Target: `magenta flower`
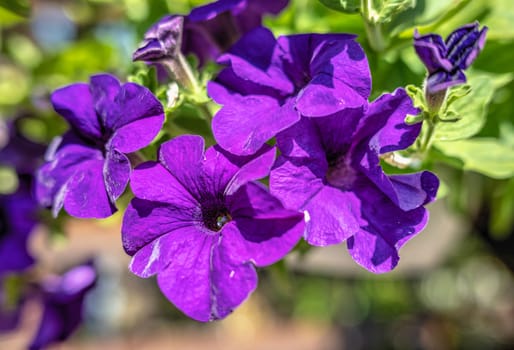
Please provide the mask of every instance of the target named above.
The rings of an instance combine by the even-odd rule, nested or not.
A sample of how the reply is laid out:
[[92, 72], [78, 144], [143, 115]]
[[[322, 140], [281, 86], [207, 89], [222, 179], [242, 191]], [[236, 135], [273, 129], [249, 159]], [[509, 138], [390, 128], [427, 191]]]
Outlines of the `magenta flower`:
[[158, 162], [148, 162], [136, 167], [131, 177], [131, 187], [136, 197], [131, 202], [125, 213], [122, 228], [122, 238], [125, 251], [133, 257], [129, 269], [137, 275], [145, 278], [156, 274], [159, 286], [166, 297], [188, 316], [199, 321], [210, 321], [223, 318], [246, 299], [257, 286], [257, 276], [255, 268], [272, 264], [284, 257], [294, 246], [301, 237], [304, 225], [302, 214], [296, 211], [288, 210], [260, 184], [253, 181], [267, 175], [273, 163], [275, 150], [268, 147], [263, 148], [253, 157], [234, 157], [217, 146], [210, 147], [204, 153], [204, 143], [202, 137], [186, 135], [176, 138], [161, 145]]
[[488, 27], [484, 27], [479, 31], [479, 24], [476, 22], [461, 27], [454, 31], [447, 37], [445, 41], [437, 34], [430, 34], [421, 36], [416, 30], [414, 34], [414, 45], [416, 52], [426, 67], [429, 74], [426, 84], [426, 88], [429, 93], [434, 93], [445, 90], [452, 86], [465, 83], [466, 79], [463, 71], [469, 67], [476, 58], [484, 46]]
[[425, 226], [429, 214], [423, 206], [434, 199], [438, 186], [438, 178], [428, 171], [413, 174], [385, 175], [380, 165], [380, 154], [404, 149], [413, 143], [420, 131], [421, 124], [408, 125], [403, 122], [407, 114], [416, 114], [417, 110], [404, 90], [398, 89], [395, 93], [383, 95], [368, 106], [345, 111], [321, 118], [302, 118], [300, 122], [277, 136], [277, 141], [281, 154], [270, 176], [271, 193], [275, 195], [288, 207], [304, 211], [306, 219], [305, 239], [312, 245], [323, 246], [340, 243], [346, 240], [349, 251], [353, 259], [368, 270], [378, 273], [388, 271], [395, 267], [399, 260], [398, 249]]
[[34, 260], [28, 250], [28, 240], [33, 230], [37, 224], [37, 203], [32, 197], [30, 187], [30, 182], [24, 178], [20, 178], [19, 182], [19, 186], [16, 192], [11, 194], [0, 195], [0, 275], [24, 270], [33, 264]]
[[41, 321], [40, 321], [38, 330], [33, 339], [29, 347], [30, 350], [37, 350], [42, 349], [53, 343], [65, 340], [75, 331], [82, 321], [83, 317], [83, 308], [84, 300], [87, 294], [95, 285], [97, 278], [97, 273], [92, 263], [77, 266], [67, 272], [61, 276], [51, 276], [41, 283], [41, 290], [44, 307]]
[[318, 117], [332, 114], [345, 109], [359, 107], [366, 103], [371, 87], [369, 68], [365, 54], [352, 35], [342, 34], [303, 34], [279, 37], [277, 41], [271, 32], [264, 28], [258, 28], [249, 33], [233, 46], [230, 51], [219, 58], [218, 62], [227, 66], [208, 87], [209, 94], [215, 101], [223, 106], [214, 117], [212, 125], [214, 135], [220, 146], [235, 154], [251, 154], [279, 132], [298, 122], [301, 116]]
[[57, 90], [52, 95], [51, 100], [56, 111], [70, 124], [71, 128], [63, 137], [55, 139], [47, 152], [46, 162], [37, 173], [36, 193], [38, 200], [43, 206], [52, 207], [55, 216], [63, 206], [70, 215], [85, 218], [101, 218], [109, 216], [116, 211], [115, 201], [123, 192], [129, 180], [131, 166], [127, 154], [134, 152], [148, 145], [158, 133], [164, 123], [164, 114], [162, 106], [147, 88], [133, 83], [120, 84], [115, 77], [105, 74], [91, 76], [90, 84], [80, 83], [70, 85]]

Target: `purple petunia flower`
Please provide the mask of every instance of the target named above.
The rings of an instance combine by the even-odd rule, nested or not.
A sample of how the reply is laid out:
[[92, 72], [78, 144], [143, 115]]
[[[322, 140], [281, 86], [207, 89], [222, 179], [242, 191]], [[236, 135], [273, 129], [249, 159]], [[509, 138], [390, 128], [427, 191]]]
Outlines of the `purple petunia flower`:
[[298, 122], [301, 116], [318, 117], [332, 114], [345, 109], [359, 107], [366, 103], [371, 89], [370, 73], [366, 57], [360, 45], [354, 40], [355, 36], [346, 34], [303, 34], [280, 37], [276, 40], [271, 32], [264, 28], [258, 28], [249, 33], [234, 45], [230, 51], [219, 58], [218, 62], [227, 66], [208, 87], [209, 94], [215, 101], [223, 106], [214, 117], [212, 126], [214, 135], [220, 146], [235, 154], [251, 154], [279, 132]]
[[399, 259], [398, 249], [425, 226], [429, 214], [423, 206], [434, 199], [438, 186], [438, 178], [428, 171], [413, 174], [385, 175], [380, 164], [380, 154], [404, 149], [413, 143], [420, 131], [421, 124], [408, 125], [403, 122], [407, 114], [416, 114], [417, 110], [404, 90], [399, 89], [393, 94], [385, 94], [367, 106], [345, 111], [321, 118], [302, 118], [300, 122], [276, 136], [281, 155], [270, 175], [270, 186], [272, 194], [276, 195], [286, 206], [304, 211], [306, 218], [306, 231], [304, 237], [312, 245], [322, 246], [340, 243], [346, 240], [350, 254], [355, 261], [370, 271], [379, 273], [388, 271], [395, 267]]
[[434, 93], [445, 90], [449, 87], [467, 82], [463, 71], [469, 67], [483, 48], [485, 43], [487, 30], [485, 26], [479, 31], [479, 25], [476, 21], [475, 23], [465, 25], [452, 32], [445, 41], [437, 34], [420, 35], [416, 30], [414, 34], [414, 45], [416, 52], [426, 67], [429, 74], [426, 84], [426, 88], [429, 93]]
[[287, 6], [289, 0], [218, 0], [218, 1], [193, 9], [189, 15], [185, 18], [184, 35], [182, 50], [185, 54], [193, 53], [199, 58], [199, 62], [201, 66], [207, 61], [211, 59], [215, 59], [229, 48], [244, 34], [261, 25], [264, 14], [277, 14]]
[[70, 85], [57, 90], [52, 95], [51, 99], [55, 110], [67, 120], [71, 128], [64, 136], [53, 141], [46, 155], [47, 162], [37, 172], [36, 190], [37, 198], [42, 205], [52, 207], [55, 217], [63, 206], [70, 215], [85, 218], [101, 218], [109, 216], [116, 211], [115, 201], [123, 192], [129, 180], [131, 166], [127, 154], [138, 150], [148, 145], [158, 133], [164, 122], [163, 107], [147, 88], [133, 83], [120, 84], [116, 78], [107, 74], [91, 76], [90, 84], [80, 83]]
[[83, 318], [83, 308], [84, 300], [87, 294], [95, 285], [97, 278], [97, 273], [92, 263], [88, 263], [73, 268], [61, 276], [53, 276], [45, 280], [41, 286], [44, 306], [42, 318], [39, 324], [39, 328], [32, 341], [29, 347], [30, 350], [38, 350], [43, 348], [52, 343], [66, 340], [80, 324]]
[[143, 43], [134, 53], [133, 59], [156, 63], [165, 59], [176, 58], [178, 48], [185, 54], [194, 54], [198, 57], [200, 66], [204, 65], [206, 61], [215, 59], [229, 48], [245, 33], [261, 25], [263, 16], [267, 14], [278, 14], [287, 4], [289, 0], [220, 0], [193, 9], [188, 16], [168, 15], [162, 18], [146, 32]]
[[302, 214], [296, 211], [288, 210], [260, 184], [252, 181], [267, 176], [274, 160], [275, 150], [266, 146], [253, 157], [237, 157], [229, 154], [217, 146], [210, 147], [204, 153], [204, 143], [202, 137], [186, 135], [176, 138], [161, 145], [158, 162], [148, 162], [136, 167], [131, 178], [131, 187], [136, 197], [126, 210], [122, 227], [122, 238], [125, 251], [133, 257], [130, 268], [133, 273], [144, 278], [157, 274], [158, 285], [166, 297], [188, 316], [199, 321], [210, 321], [223, 318], [247, 298], [257, 285], [255, 266], [270, 265], [284, 257], [294, 246], [301, 237], [304, 225]]
[[20, 177], [17, 191], [11, 194], [4, 195], [0, 195], [0, 275], [11, 272], [21, 271], [29, 267], [33, 264], [34, 260], [28, 251], [28, 240], [31, 233], [37, 224], [37, 203], [32, 197], [30, 187], [30, 182]]

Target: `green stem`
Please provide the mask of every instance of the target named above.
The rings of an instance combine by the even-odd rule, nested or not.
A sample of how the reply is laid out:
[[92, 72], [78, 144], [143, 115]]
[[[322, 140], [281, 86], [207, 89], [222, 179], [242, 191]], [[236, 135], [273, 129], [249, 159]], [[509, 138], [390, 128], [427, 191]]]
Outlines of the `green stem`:
[[376, 11], [373, 7], [372, 0], [361, 0], [361, 14], [363, 18], [364, 25], [367, 36], [368, 42], [370, 46], [373, 50], [377, 52], [381, 52], [385, 50], [386, 46], [386, 42], [383, 35], [381, 23], [378, 22], [378, 17]]
[[162, 61], [178, 84], [196, 94], [199, 90], [199, 85], [193, 73], [189, 64], [183, 55], [179, 51], [175, 58]]
[[374, 51], [379, 52], [384, 51], [386, 47], [386, 43], [384, 39], [382, 31], [382, 27], [380, 23], [374, 23], [370, 22], [367, 18], [364, 18], [364, 24], [367, 36], [368, 42], [370, 46]]
[[435, 120], [437, 119], [437, 115], [432, 118], [432, 117], [426, 120], [426, 122], [427, 128], [420, 149], [420, 153], [424, 154], [429, 150], [433, 142], [436, 126]]

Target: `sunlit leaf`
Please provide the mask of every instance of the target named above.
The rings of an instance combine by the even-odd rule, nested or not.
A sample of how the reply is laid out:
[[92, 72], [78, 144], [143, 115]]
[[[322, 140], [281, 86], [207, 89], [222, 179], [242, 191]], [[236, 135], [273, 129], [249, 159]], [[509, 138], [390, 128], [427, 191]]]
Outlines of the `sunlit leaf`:
[[446, 155], [452, 157], [460, 159], [463, 164], [463, 169], [475, 171], [488, 176], [499, 179], [508, 178], [514, 175], [514, 148], [499, 142], [499, 140], [490, 138], [474, 138], [476, 139], [461, 140], [450, 142], [438, 142], [435, 146]]
[[449, 96], [449, 104], [443, 107], [443, 114], [440, 119], [447, 122], [438, 123], [435, 134], [435, 140], [442, 140], [446, 141], [457, 140], [468, 138], [478, 133], [485, 124], [487, 113], [487, 108], [495, 93], [495, 91], [511, 81], [513, 77], [510, 73], [502, 75], [477, 75], [469, 78], [468, 82], [471, 87], [471, 92], [464, 88], [460, 88], [453, 94]]

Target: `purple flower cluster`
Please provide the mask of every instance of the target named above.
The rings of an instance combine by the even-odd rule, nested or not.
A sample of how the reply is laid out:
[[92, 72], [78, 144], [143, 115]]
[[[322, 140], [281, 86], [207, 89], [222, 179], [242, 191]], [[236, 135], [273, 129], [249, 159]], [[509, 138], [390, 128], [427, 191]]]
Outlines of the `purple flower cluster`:
[[463, 71], [469, 67], [476, 58], [484, 46], [488, 27], [479, 28], [479, 24], [477, 22], [465, 25], [452, 32], [444, 42], [440, 35], [434, 34], [421, 35], [416, 31], [414, 34], [414, 47], [418, 55], [426, 67], [429, 74], [426, 84], [426, 88], [429, 93], [434, 93], [445, 90], [449, 87], [467, 82]]
[[[160, 145], [157, 161], [144, 162], [132, 170], [129, 154], [149, 145], [162, 127], [164, 116], [161, 104], [146, 88], [130, 83], [122, 85], [111, 75], [94, 75], [89, 84], [74, 84], [58, 90], [52, 95], [53, 107], [70, 123], [71, 129], [51, 146], [45, 163], [38, 172], [37, 197], [44, 206], [52, 207], [55, 215], [63, 207], [69, 214], [79, 217], [107, 217], [116, 210], [115, 203], [129, 182], [134, 197], [125, 212], [121, 231], [124, 250], [132, 257], [130, 271], [141, 277], [157, 276], [158, 285], [167, 298], [188, 316], [199, 321], [210, 321], [224, 318], [246, 299], [257, 286], [256, 268], [272, 264], [283, 258], [302, 237], [311, 245], [323, 246], [345, 242], [353, 259], [368, 270], [379, 274], [393, 269], [399, 261], [399, 249], [425, 226], [428, 216], [424, 205], [434, 200], [439, 182], [435, 175], [426, 171], [412, 174], [386, 175], [379, 161], [383, 154], [406, 149], [416, 140], [422, 124], [409, 125], [404, 122], [407, 115], [419, 112], [402, 88], [368, 103], [371, 87], [371, 78], [366, 55], [352, 34], [301, 34], [276, 37], [261, 25], [263, 13], [278, 13], [288, 1], [221, 0], [193, 10], [188, 17], [167, 16], [147, 32], [144, 43], [134, 54], [134, 58], [154, 63], [180, 55], [178, 48], [198, 55], [201, 63], [214, 56], [224, 67], [208, 86], [208, 94], [222, 107], [213, 118], [212, 129], [217, 144], [206, 149], [201, 136], [182, 135]], [[436, 51], [426, 47], [423, 56], [432, 65], [434, 76], [439, 76], [442, 68], [449, 78], [468, 66], [478, 49], [469, 49], [463, 58], [454, 53], [454, 48], [468, 47], [451, 36], [439, 53], [450, 63], [437, 64], [427, 57]], [[257, 181], [269, 176], [270, 191]], [[274, 139], [277, 147], [267, 145]], [[462, 38], [473, 37], [472, 31]]]

